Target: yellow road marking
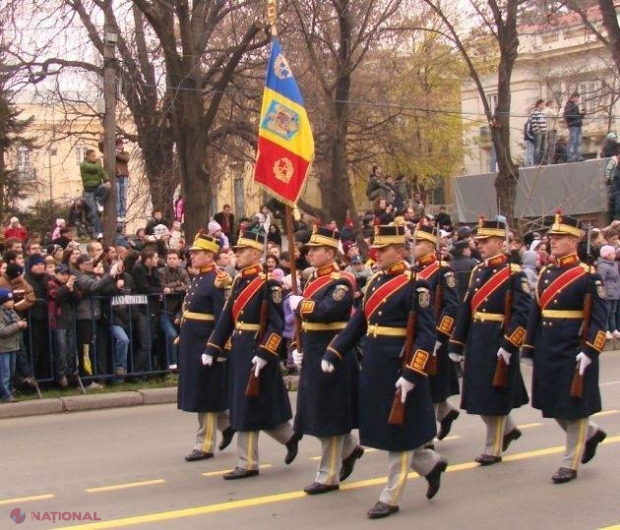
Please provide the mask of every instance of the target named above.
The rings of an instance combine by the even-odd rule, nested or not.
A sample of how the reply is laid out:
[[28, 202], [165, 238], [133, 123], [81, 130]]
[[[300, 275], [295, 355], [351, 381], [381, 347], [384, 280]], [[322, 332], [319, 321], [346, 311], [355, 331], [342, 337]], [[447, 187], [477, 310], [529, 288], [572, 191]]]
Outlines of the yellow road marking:
[[[243, 500], [221, 503], [205, 506], [149, 514], [62, 528], [59, 530], [66, 530], [108, 528], [119, 528], [141, 524], [158, 522], [209, 514], [243, 508], [258, 506], [299, 499], [308, 497], [302, 490], [259, 497], [255, 497]], [[565, 450], [564, 446], [558, 446], [521, 453], [504, 457], [504, 461], [514, 461], [560, 453]], [[379, 485], [385, 485], [386, 477], [372, 479], [348, 483], [341, 486], [341, 490], [347, 490]], [[453, 472], [462, 471], [479, 467], [476, 462], [467, 462], [460, 464], [448, 466], [447, 472]], [[603, 443], [605, 445], [620, 442], [620, 436], [614, 436], [606, 439]], [[409, 480], [420, 478], [416, 473], [409, 473]]]
[[155, 479], [153, 480], [121, 484], [94, 488], [84, 490], [89, 493], [93, 493], [125, 489], [166, 483], [164, 479]]
[[528, 424], [518, 425], [518, 428], [521, 429], [526, 429], [530, 428], [539, 427], [543, 425], [542, 423], [532, 423]]
[[43, 494], [41, 495], [33, 496], [16, 498], [3, 500], [0, 500], [0, 505], [15, 504], [25, 502], [33, 501], [50, 499], [55, 498], [55, 494]]
[[[221, 471], [206, 472], [201, 474], [201, 475], [206, 477], [217, 476], [222, 476], [232, 470], [228, 469], [227, 470]], [[261, 465], [260, 464], [259, 469], [263, 469], [270, 468], [273, 466], [269, 464], [264, 464], [266, 465]]]
[[611, 410], [607, 411], [603, 411], [592, 415], [596, 417], [609, 415], [615, 414], [619, 412], [618, 410]]

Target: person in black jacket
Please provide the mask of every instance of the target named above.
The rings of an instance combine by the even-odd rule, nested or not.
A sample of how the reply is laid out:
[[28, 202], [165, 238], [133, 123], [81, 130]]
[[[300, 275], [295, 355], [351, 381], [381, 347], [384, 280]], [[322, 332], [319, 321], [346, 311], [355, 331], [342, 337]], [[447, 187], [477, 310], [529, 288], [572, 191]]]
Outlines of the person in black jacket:
[[[122, 261], [118, 261], [117, 273], [114, 277], [115, 281], [115, 290], [112, 294], [111, 306], [110, 331], [114, 340], [113, 359], [115, 383], [121, 383], [130, 368], [135, 374], [143, 372], [147, 369], [148, 330], [145, 318], [140, 309], [141, 305], [128, 304], [124, 295], [129, 295], [136, 292], [132, 276], [123, 269]], [[129, 355], [131, 345], [131, 357]]]
[[25, 280], [33, 287], [36, 299], [34, 304], [29, 312], [29, 330], [23, 335], [32, 357], [32, 364], [36, 379], [46, 379], [51, 377], [50, 339], [47, 300], [48, 302], [47, 284], [49, 279], [45, 271], [45, 259], [39, 254], [30, 255]]
[[580, 96], [579, 92], [574, 92], [566, 104], [564, 111], [564, 119], [569, 131], [569, 137], [567, 149], [568, 162], [583, 161], [581, 150], [583, 117], [585, 116], [585, 112], [579, 108]]
[[148, 304], [139, 306], [141, 311], [148, 321], [152, 323], [152, 331], [150, 343], [151, 346], [156, 346], [157, 350], [155, 354], [158, 369], [167, 369], [166, 365], [165, 346], [156, 339], [162, 334], [158, 325], [160, 319], [162, 292], [163, 292], [159, 274], [157, 269], [158, 265], [159, 256], [156, 250], [150, 246], [142, 251], [140, 261], [134, 265], [131, 273], [133, 278], [135, 290], [136, 294], [144, 294], [148, 296]]

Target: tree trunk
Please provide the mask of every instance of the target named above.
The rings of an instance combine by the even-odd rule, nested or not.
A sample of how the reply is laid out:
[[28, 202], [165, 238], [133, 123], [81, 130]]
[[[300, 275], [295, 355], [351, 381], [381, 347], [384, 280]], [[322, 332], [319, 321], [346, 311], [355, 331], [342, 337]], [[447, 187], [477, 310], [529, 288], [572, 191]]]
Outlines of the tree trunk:
[[613, 0], [598, 0], [598, 2], [603, 20], [603, 24], [607, 32], [609, 44], [609, 49], [616, 64], [617, 70], [620, 71], [620, 27], [616, 12], [616, 8]]
[[331, 152], [329, 185], [321, 185], [324, 208], [328, 217], [325, 222], [335, 220], [338, 226], [343, 226], [348, 210], [354, 216], [356, 212], [348, 172], [348, 162], [347, 143], [349, 112], [347, 103], [350, 97], [351, 79], [351, 57], [350, 44], [352, 37], [352, 30], [351, 9], [349, 9], [349, 0], [344, 0], [337, 5], [339, 30], [338, 67], [336, 74], [337, 78], [333, 100], [333, 137], [331, 141]]
[[511, 1], [508, 6], [505, 22], [498, 33], [500, 49], [502, 50], [498, 71], [498, 83], [497, 87], [498, 103], [494, 116], [497, 126], [493, 128], [493, 140], [497, 155], [498, 173], [495, 183], [497, 206], [498, 213], [506, 216], [509, 225], [514, 225], [514, 206], [519, 175], [518, 170], [512, 159], [510, 145], [511, 78], [514, 65], [517, 58], [519, 45], [516, 22], [517, 1]]

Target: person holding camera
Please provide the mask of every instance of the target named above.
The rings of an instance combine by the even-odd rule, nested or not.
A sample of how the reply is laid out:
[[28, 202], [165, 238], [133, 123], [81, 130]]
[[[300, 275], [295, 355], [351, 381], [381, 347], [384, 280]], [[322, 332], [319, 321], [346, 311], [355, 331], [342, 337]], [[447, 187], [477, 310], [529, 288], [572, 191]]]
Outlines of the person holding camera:
[[74, 330], [76, 322], [75, 317], [75, 309], [78, 296], [75, 288], [76, 276], [71, 274], [69, 266], [65, 264], [61, 264], [55, 267], [55, 274], [49, 281], [47, 285], [48, 295], [48, 310], [50, 327], [52, 334], [52, 339], [56, 380], [61, 388], [66, 388], [69, 383], [68, 378], [77, 378], [76, 353], [76, 346]]

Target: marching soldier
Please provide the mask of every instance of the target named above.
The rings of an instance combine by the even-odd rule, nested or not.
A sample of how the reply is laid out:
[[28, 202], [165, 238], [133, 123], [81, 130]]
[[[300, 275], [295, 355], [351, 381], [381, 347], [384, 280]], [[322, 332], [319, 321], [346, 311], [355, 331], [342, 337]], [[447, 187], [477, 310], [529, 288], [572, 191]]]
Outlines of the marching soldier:
[[[398, 501], [404, 489], [410, 466], [428, 481], [427, 498], [433, 498], [439, 489], [441, 476], [448, 464], [435, 451], [422, 447], [436, 435], [435, 419], [425, 369], [436, 339], [434, 317], [430, 302], [431, 297], [428, 283], [419, 280], [409, 272], [405, 257], [405, 231], [403, 226], [385, 225], [376, 227], [374, 245], [380, 272], [373, 276], [368, 285], [362, 308], [353, 315], [347, 326], [330, 344], [322, 362], [322, 371], [330, 373], [346, 366], [346, 357], [352, 355], [351, 348], [365, 338], [359, 392], [359, 426], [362, 445], [389, 451], [389, 477], [377, 503], [366, 514], [372, 519], [386, 517], [399, 511]], [[400, 390], [396, 404], [404, 407], [402, 421], [389, 423], [396, 390]], [[404, 348], [408, 332], [413, 340], [412, 348]]]
[[189, 462], [213, 458], [216, 439], [216, 429], [222, 431], [223, 437], [218, 449], [222, 450], [228, 446], [233, 438], [234, 432], [230, 424], [228, 409], [228, 382], [227, 363], [219, 362], [209, 369], [201, 365], [201, 354], [214, 327], [216, 315], [220, 315], [224, 302], [225, 290], [230, 287], [231, 279], [223, 270], [218, 272], [214, 263], [219, 247], [218, 240], [206, 234], [198, 234], [190, 248], [192, 267], [198, 271], [197, 275], [193, 278], [184, 301], [180, 331], [180, 349], [178, 395], [177, 405], [180, 410], [197, 413], [199, 425], [193, 450], [184, 459]]
[[295, 433], [317, 436], [321, 443], [322, 453], [315, 481], [303, 489], [308, 495], [319, 494], [339, 489], [339, 482], [344, 480], [351, 474], [356, 460], [362, 457], [364, 451], [358, 444], [357, 438], [351, 434], [351, 430], [357, 427], [357, 391], [359, 368], [355, 355], [347, 355], [336, 373], [326, 374], [321, 371], [321, 361], [326, 348], [335, 335], [344, 328], [351, 315], [355, 289], [355, 278], [349, 273], [340, 272], [335, 260], [340, 238], [338, 232], [327, 228], [315, 227], [308, 244], [308, 258], [315, 271], [306, 284], [302, 296], [291, 297], [291, 307], [302, 320], [302, 341], [292, 353], [297, 365], [303, 360], [299, 384], [295, 424]]
[[518, 351], [524, 339], [531, 298], [527, 279], [519, 266], [509, 263], [507, 256], [502, 253], [507, 228], [503, 221], [488, 221], [481, 217], [475, 238], [483, 260], [472, 272], [469, 287], [458, 315], [454, 331], [450, 340], [450, 358], [459, 363], [463, 358], [463, 350], [467, 348], [464, 368], [461, 407], [470, 414], [480, 415], [487, 426], [485, 450], [474, 460], [484, 467], [502, 461], [502, 454], [512, 442], [521, 436], [521, 432], [514, 423], [510, 415], [511, 410], [527, 403], [528, 398], [521, 374]]
[[437, 435], [438, 440], [442, 440], [449, 434], [452, 424], [459, 416], [459, 410], [446, 400], [450, 396], [459, 394], [459, 385], [456, 370], [456, 365], [448, 358], [448, 343], [453, 330], [459, 303], [455, 274], [448, 263], [437, 259], [436, 250], [438, 241], [436, 228], [424, 225], [417, 228], [414, 235], [416, 264], [418, 268], [418, 278], [427, 281], [430, 285], [432, 298], [431, 303], [435, 313], [437, 339], [430, 364], [429, 377], [431, 396], [435, 411], [436, 419], [440, 425], [440, 429]]
[[287, 447], [285, 463], [290, 464], [297, 455], [298, 439], [289, 421], [292, 415], [288, 394], [281, 375], [278, 354], [284, 326], [281, 284], [263, 275], [260, 261], [264, 248], [263, 235], [252, 232], [244, 232], [234, 248], [237, 255], [237, 266], [240, 271], [233, 284], [230, 294], [207, 345], [202, 364], [213, 367], [219, 357], [229, 355], [223, 348], [227, 341], [231, 338], [230, 360], [230, 410], [232, 427], [237, 432], [238, 462], [235, 468], [224, 476], [225, 480], [241, 479], [259, 475], [258, 446], [258, 431], [262, 430]]
[[558, 213], [549, 232], [551, 249], [557, 264], [544, 267], [540, 274], [528, 324], [524, 352], [532, 352], [534, 364], [532, 390], [533, 406], [542, 412], [543, 417], [554, 418], [566, 434], [566, 447], [561, 466], [551, 478], [555, 484], [568, 482], [576, 478], [579, 465], [589, 462], [595, 455], [597, 447], [607, 435], [588, 417], [601, 410], [601, 398], [598, 384], [599, 374], [599, 355], [605, 345], [606, 315], [603, 283], [592, 267], [581, 263], [577, 255], [577, 247], [584, 233], [579, 220]]

